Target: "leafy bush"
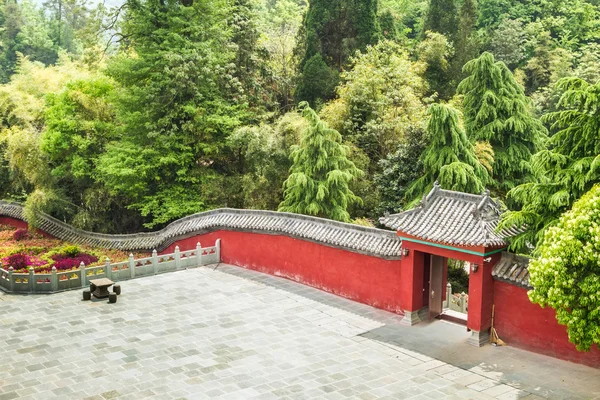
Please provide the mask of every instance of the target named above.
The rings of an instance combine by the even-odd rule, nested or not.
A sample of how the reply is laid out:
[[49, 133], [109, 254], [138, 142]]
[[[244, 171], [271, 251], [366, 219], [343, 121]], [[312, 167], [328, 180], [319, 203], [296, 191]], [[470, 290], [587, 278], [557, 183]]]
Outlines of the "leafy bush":
[[15, 241], [19, 241], [28, 239], [29, 237], [29, 232], [25, 229], [17, 229], [13, 234], [13, 236], [12, 236]]
[[452, 286], [452, 293], [468, 293], [469, 275], [467, 271], [465, 270], [463, 262], [454, 260], [448, 260], [448, 281]]
[[549, 306], [556, 310], [556, 318], [559, 323], [567, 326], [569, 341], [575, 344], [578, 350], [588, 351], [593, 344], [600, 346], [600, 260], [598, 256], [600, 252], [600, 185], [596, 185], [586, 194], [574, 203], [572, 209], [561, 216], [558, 223], [547, 230], [538, 249], [539, 257], [531, 261], [529, 266], [530, 282], [534, 289], [528, 292], [530, 301], [544, 307]]
[[52, 258], [54, 261], [53, 266], [58, 270], [66, 270], [71, 269], [79, 266], [83, 262], [86, 266], [94, 263], [98, 261], [98, 257], [90, 254], [84, 253], [79, 253], [79, 255], [75, 257], [69, 257], [62, 255], [58, 254], [53, 256]]
[[59, 254], [66, 256], [64, 257], [69, 257], [73, 258], [74, 257], [78, 257], [81, 253], [82, 255], [81, 249], [76, 245], [69, 245], [63, 247], [59, 250]]
[[7, 267], [12, 267], [16, 270], [25, 269], [30, 266], [40, 266], [46, 264], [46, 262], [34, 256], [21, 253], [17, 253], [9, 256], [2, 259], [3, 266]]

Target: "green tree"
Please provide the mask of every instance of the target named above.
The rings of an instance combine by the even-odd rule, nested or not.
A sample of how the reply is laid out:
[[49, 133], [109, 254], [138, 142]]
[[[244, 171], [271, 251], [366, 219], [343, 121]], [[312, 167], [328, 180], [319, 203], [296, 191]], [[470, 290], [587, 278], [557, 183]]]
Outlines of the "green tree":
[[370, 170], [377, 168], [377, 161], [385, 157], [404, 137], [406, 132], [416, 127], [424, 128], [423, 120], [426, 110], [423, 100], [426, 85], [422, 77], [423, 63], [413, 62], [399, 44], [387, 40], [367, 48], [364, 53], [359, 53], [351, 59], [353, 67], [341, 75], [345, 83], [338, 88], [339, 99], [324, 108], [321, 114], [331, 127], [340, 131], [345, 140], [349, 140], [368, 155], [371, 162]]
[[592, 345], [600, 346], [600, 273], [600, 260], [598, 256], [600, 249], [600, 186], [596, 185], [588, 192], [573, 204], [573, 208], [561, 216], [556, 225], [547, 230], [538, 248], [539, 257], [529, 264], [530, 282], [534, 289], [528, 293], [531, 301], [544, 307], [549, 306], [556, 310], [556, 320], [567, 327], [569, 340], [576, 345], [578, 350], [588, 351]]
[[458, 21], [458, 28], [454, 45], [455, 51], [453, 62], [455, 74], [454, 81], [458, 81], [462, 75], [462, 68], [468, 61], [477, 57], [479, 52], [479, 45], [476, 30], [477, 18], [478, 17], [476, 0], [463, 0], [460, 10]]
[[115, 138], [117, 121], [112, 102], [115, 90], [114, 82], [101, 75], [88, 79], [71, 82], [61, 93], [47, 95], [46, 128], [41, 137], [41, 148], [47, 157], [54, 182], [53, 186], [60, 189], [63, 203], [71, 204], [71, 212], [67, 214], [71, 223], [79, 228], [101, 232], [120, 232], [140, 229], [140, 217], [133, 211], [127, 210], [122, 199], [113, 195], [97, 180], [96, 171], [99, 160], [109, 142]]
[[520, 65], [521, 61], [526, 58], [526, 46], [527, 36], [522, 21], [510, 19], [505, 19], [500, 24], [492, 33], [489, 45], [489, 49], [494, 55], [496, 60], [504, 62], [509, 68], [513, 69]]
[[567, 78], [558, 82], [557, 87], [563, 93], [558, 104], [559, 110], [548, 114], [544, 119], [551, 124], [551, 129], [554, 133], [548, 140], [548, 149], [540, 151], [533, 156], [531, 162], [533, 181], [516, 186], [508, 194], [508, 198], [517, 206], [511, 211], [504, 214], [502, 222], [502, 227], [525, 227], [525, 231], [512, 240], [511, 247], [516, 250], [526, 252], [535, 247], [543, 237], [547, 229], [556, 224], [561, 214], [565, 211], [597, 182], [600, 171], [600, 116], [597, 111], [600, 107], [600, 82], [593, 85], [578, 78]]
[[[317, 65], [319, 65], [319, 71], [325, 72], [324, 68], [319, 64], [323, 63], [336, 72], [340, 72], [347, 62], [349, 57], [357, 50], [364, 50], [367, 45], [376, 43], [380, 35], [377, 17], [377, 0], [316, 0], [310, 2], [304, 22], [303, 30], [305, 37], [303, 41], [305, 46], [303, 58], [300, 64], [301, 74], [298, 85], [297, 99], [309, 101], [314, 105], [314, 99], [329, 100], [335, 93], [329, 89], [337, 84], [336, 75], [331, 73], [323, 77], [314, 74]], [[320, 85], [310, 82], [317, 77], [321, 82], [327, 77], [328, 83]], [[309, 87], [317, 89], [321, 86], [325, 88], [320, 92], [308, 92], [305, 88]]]
[[435, 103], [431, 105], [428, 111], [429, 119], [427, 130], [427, 137], [429, 144], [421, 156], [421, 161], [423, 165], [423, 173], [421, 177], [412, 183], [410, 187], [406, 192], [406, 201], [409, 206], [416, 204], [421, 198], [431, 190], [436, 180], [445, 189], [474, 193], [482, 193], [489, 179], [488, 172], [476, 157], [473, 146], [468, 139], [460, 122], [459, 111], [448, 105]]
[[458, 85], [458, 92], [464, 95], [465, 124], [468, 136], [475, 141], [487, 141], [492, 145], [494, 153], [493, 176], [495, 189], [500, 193], [505, 193], [526, 179], [528, 174], [527, 163], [533, 154], [542, 148], [546, 132], [541, 122], [533, 116], [531, 103], [524, 94], [522, 88], [515, 80], [512, 74], [503, 62], [495, 62], [493, 55], [486, 52], [478, 58], [467, 63], [463, 70], [469, 75]]
[[380, 197], [380, 201], [377, 207], [376, 214], [380, 216], [386, 213], [397, 213], [405, 209], [407, 205], [406, 198], [406, 192], [412, 183], [419, 179], [423, 174], [423, 164], [420, 158], [426, 147], [426, 143], [424, 130], [418, 129], [412, 129], [406, 136], [405, 140], [398, 145], [394, 153], [388, 154], [386, 158], [380, 160], [378, 164], [381, 172], [374, 175], [374, 183]]
[[455, 0], [429, 0], [429, 3], [424, 24], [424, 31], [430, 31], [442, 34], [449, 38], [450, 41], [454, 41], [458, 32], [459, 26], [459, 22], [457, 6]]
[[235, 79], [230, 65], [236, 54], [228, 46], [231, 35], [227, 22], [231, 10], [226, 1], [195, 0], [191, 7], [182, 7], [178, 1], [149, 0], [142, 2], [129, 2], [127, 16], [123, 23], [123, 34], [132, 45], [111, 61], [106, 72], [119, 85], [117, 116], [123, 123], [117, 139], [109, 145], [99, 161], [97, 170], [100, 181], [112, 192], [128, 198], [131, 206], [147, 218], [147, 227], [157, 226], [186, 215], [204, 210], [211, 204], [211, 192], [221, 192], [223, 189], [213, 186], [214, 176], [227, 173], [226, 136], [241, 123], [245, 104], [235, 100], [241, 97], [239, 80]]
[[305, 7], [300, 7], [294, 0], [280, 0], [265, 13], [262, 32], [264, 36], [263, 44], [269, 56], [265, 58], [265, 63], [274, 82], [273, 90], [281, 108], [285, 111], [289, 111], [293, 104], [293, 95], [297, 70], [298, 58], [294, 48], [299, 30], [302, 23], [302, 17]]
[[418, 44], [417, 53], [421, 62], [425, 64], [426, 68], [424, 74], [424, 76], [429, 84], [430, 94], [442, 99], [449, 99], [453, 96], [455, 89], [452, 83], [452, 70], [450, 61], [452, 60], [454, 53], [454, 49], [447, 37], [440, 33], [429, 31], [425, 32], [425, 39]]
[[284, 183], [284, 199], [279, 207], [279, 211], [289, 212], [319, 216], [346, 222], [350, 222], [350, 216], [347, 210], [349, 205], [361, 201], [349, 188], [349, 183], [363, 173], [346, 156], [347, 148], [341, 144], [341, 135], [336, 131], [329, 128], [304, 101], [298, 106], [309, 123], [309, 127], [305, 132], [300, 147], [295, 147], [291, 155], [293, 162], [288, 179]]
[[9, 81], [10, 77], [15, 71], [17, 63], [17, 54], [19, 42], [18, 36], [23, 26], [23, 22], [20, 8], [15, 0], [6, 0], [0, 7], [0, 83], [5, 83]]
[[296, 91], [296, 98], [304, 100], [314, 105], [319, 105], [334, 97], [336, 84], [339, 82], [339, 75], [337, 70], [327, 65], [321, 54], [318, 53], [313, 56], [305, 63]]

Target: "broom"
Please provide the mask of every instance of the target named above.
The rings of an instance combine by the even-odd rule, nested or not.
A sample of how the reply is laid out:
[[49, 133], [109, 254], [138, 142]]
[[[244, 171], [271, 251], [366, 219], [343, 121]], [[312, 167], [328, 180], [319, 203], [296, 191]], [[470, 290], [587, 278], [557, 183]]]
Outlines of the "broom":
[[492, 318], [490, 336], [490, 342], [495, 346], [501, 346], [506, 345], [506, 343], [500, 339], [494, 327], [494, 319], [495, 305], [493, 305], [492, 310]]

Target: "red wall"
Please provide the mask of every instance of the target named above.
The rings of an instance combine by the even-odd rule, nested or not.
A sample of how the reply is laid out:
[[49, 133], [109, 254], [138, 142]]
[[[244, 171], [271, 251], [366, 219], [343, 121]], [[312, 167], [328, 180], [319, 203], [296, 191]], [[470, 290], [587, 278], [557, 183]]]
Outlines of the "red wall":
[[7, 225], [12, 226], [16, 228], [23, 229], [27, 229], [28, 225], [26, 222], [9, 217], [4, 217], [0, 216], [0, 225]]
[[[423, 265], [424, 252], [432, 251], [431, 247], [406, 241], [404, 247], [412, 249], [402, 264], [401, 260], [388, 260], [359, 254], [285, 236], [229, 231], [218, 231], [181, 240], [165, 249], [162, 253], [172, 253], [177, 244], [181, 251], [194, 249], [199, 241], [203, 247], [214, 245], [216, 239], [221, 238], [221, 260], [226, 263], [290, 279], [360, 302], [400, 314], [405, 310], [419, 309], [422, 305]], [[568, 340], [566, 328], [556, 322], [554, 311], [550, 308], [543, 309], [529, 302], [526, 290], [517, 286], [497, 281], [491, 281], [491, 289], [482, 283], [484, 291], [493, 293], [493, 301], [495, 305], [495, 327], [501, 339], [513, 346], [598, 368], [600, 364], [600, 351], [596, 345], [590, 352], [579, 352]], [[433, 249], [446, 257], [467, 259], [473, 262], [479, 261], [482, 269], [476, 273], [480, 275], [494, 263], [483, 263], [481, 257], [437, 249]], [[27, 228], [26, 222], [0, 216], [0, 224], [7, 224], [20, 228]], [[475, 304], [470, 309], [469, 320], [476, 319]], [[404, 268], [405, 273], [403, 281], [400, 274]], [[470, 286], [478, 281], [471, 279]], [[414, 257], [419, 258], [420, 262], [415, 262]]]
[[551, 307], [542, 308], [538, 305], [531, 303], [528, 298], [526, 289], [502, 282], [496, 280], [494, 293], [495, 311], [494, 325], [500, 338], [511, 346], [519, 347], [524, 349], [574, 362], [588, 365], [596, 368], [600, 368], [600, 351], [597, 346], [593, 346], [589, 352], [577, 351], [574, 345], [568, 341], [566, 327], [559, 325], [556, 320], [554, 311]]
[[[350, 299], [403, 315], [400, 292], [401, 272], [401, 260], [386, 260], [376, 257], [363, 255], [285, 236], [229, 231], [218, 231], [178, 241], [181, 251], [193, 249], [199, 241], [203, 247], [213, 245], [217, 238], [221, 238], [221, 260], [226, 263], [283, 277]], [[173, 252], [175, 245], [170, 245], [163, 253]]]

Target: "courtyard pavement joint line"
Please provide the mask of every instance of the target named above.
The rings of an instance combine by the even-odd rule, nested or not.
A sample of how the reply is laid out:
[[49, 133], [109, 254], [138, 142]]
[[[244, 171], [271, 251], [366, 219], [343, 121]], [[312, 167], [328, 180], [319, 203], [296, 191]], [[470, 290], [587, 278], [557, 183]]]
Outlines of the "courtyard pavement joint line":
[[[530, 392], [549, 398], [588, 399], [600, 395], [598, 371], [535, 357], [536, 376], [529, 369], [524, 372], [540, 390], [517, 390], [493, 378], [498, 371], [485, 356], [486, 350], [474, 352], [472, 346], [458, 344], [450, 348], [466, 355], [478, 355], [476, 362], [455, 366], [412, 347], [411, 339], [420, 340], [432, 334], [430, 329], [450, 329], [450, 333], [458, 332], [455, 326], [434, 324], [402, 328], [400, 316], [342, 298], [301, 284], [233, 266], [222, 265], [218, 268], [197, 268], [127, 281], [117, 303], [82, 301], [80, 291], [64, 292], [48, 296], [22, 296], [4, 295], [0, 328], [0, 399], [44, 400], [49, 399], [185, 399], [363, 399], [442, 398], [499, 399], [536, 398]], [[504, 354], [516, 359], [528, 357], [528, 353], [508, 349], [492, 353], [496, 359]], [[581, 380], [560, 384], [557, 364], [570, 376], [579, 376]], [[463, 368], [481, 367], [481, 375]], [[539, 377], [546, 374], [551, 378], [543, 382]]]

